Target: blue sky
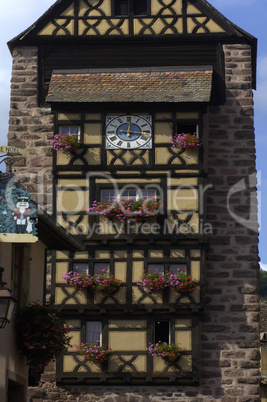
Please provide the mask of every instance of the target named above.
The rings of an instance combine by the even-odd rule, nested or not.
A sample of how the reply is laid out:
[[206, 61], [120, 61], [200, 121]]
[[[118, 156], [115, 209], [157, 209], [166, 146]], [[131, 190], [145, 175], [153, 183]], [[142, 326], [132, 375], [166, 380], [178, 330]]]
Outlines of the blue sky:
[[[258, 188], [260, 200], [261, 198], [260, 219], [261, 224], [260, 235], [260, 255], [262, 262], [262, 267], [267, 269], [267, 224], [263, 224], [267, 221], [267, 186], [267, 158], [265, 154], [266, 150], [265, 129], [267, 125], [267, 62], [267, 25], [266, 21], [267, 9], [267, 0], [210, 0], [209, 2], [231, 21], [246, 31], [258, 38], [257, 90], [254, 95], [255, 107], [255, 124], [257, 155], [257, 167], [260, 177]], [[0, 118], [1, 124], [0, 141], [0, 145], [6, 145], [7, 141], [6, 137], [8, 130], [8, 118], [10, 98], [10, 81], [12, 64], [12, 59], [6, 44], [11, 39], [27, 28], [41, 16], [56, 0], [14, 0], [2, 1], [0, 19]]]

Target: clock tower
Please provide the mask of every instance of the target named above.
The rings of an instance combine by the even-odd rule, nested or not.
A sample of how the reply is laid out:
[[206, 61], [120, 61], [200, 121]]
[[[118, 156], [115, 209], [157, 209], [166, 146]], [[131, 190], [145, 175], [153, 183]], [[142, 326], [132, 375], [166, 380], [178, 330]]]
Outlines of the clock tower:
[[[142, 399], [189, 401], [216, 399], [257, 401], [259, 391], [258, 306], [257, 290], [258, 282], [257, 221], [254, 211], [255, 170], [252, 92], [255, 88], [256, 66], [256, 39], [232, 23], [204, 0], [58, 0], [36, 23], [8, 43], [14, 58], [9, 135], [9, 146], [17, 146], [18, 140], [27, 147], [28, 155], [17, 157], [16, 164], [31, 186], [38, 202], [45, 204], [59, 224], [85, 245], [85, 251], [75, 252], [57, 250], [52, 253], [51, 293], [56, 305], [70, 326], [71, 346], [57, 358], [55, 384], [49, 380], [54, 374], [50, 373], [41, 384], [46, 400], [57, 400], [59, 387], [65, 398], [106, 399], [105, 392], [110, 392], [119, 400]], [[249, 198], [252, 218], [247, 220]], [[86, 353], [84, 346], [99, 353]]]

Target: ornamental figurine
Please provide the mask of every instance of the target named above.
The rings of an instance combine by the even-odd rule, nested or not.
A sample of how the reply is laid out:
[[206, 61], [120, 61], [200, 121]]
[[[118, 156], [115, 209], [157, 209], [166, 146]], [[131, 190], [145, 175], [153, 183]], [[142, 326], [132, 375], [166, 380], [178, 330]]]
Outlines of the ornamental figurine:
[[18, 201], [14, 210], [14, 219], [16, 223], [16, 233], [18, 234], [22, 234], [27, 232], [30, 233], [32, 232], [32, 224], [30, 221], [30, 214], [31, 210], [29, 207], [28, 197], [18, 197]]

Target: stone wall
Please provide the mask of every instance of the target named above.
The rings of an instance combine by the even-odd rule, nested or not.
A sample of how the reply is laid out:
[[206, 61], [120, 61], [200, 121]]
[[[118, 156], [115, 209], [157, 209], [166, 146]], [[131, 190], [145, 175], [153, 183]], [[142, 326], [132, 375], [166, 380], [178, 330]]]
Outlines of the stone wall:
[[251, 82], [252, 75], [250, 46], [244, 45], [229, 45], [224, 47], [225, 57], [226, 89], [226, 104], [219, 107], [211, 107], [208, 118], [209, 130], [208, 159], [208, 182], [213, 187], [208, 191], [207, 200], [206, 220], [211, 223], [214, 229], [213, 235], [208, 237], [209, 250], [207, 254], [205, 295], [206, 309], [202, 330], [202, 379], [208, 385], [214, 384], [213, 392], [214, 398], [220, 391], [232, 401], [259, 401], [259, 308], [258, 291], [259, 281], [257, 220], [256, 211], [255, 149], [253, 119], [253, 102]]
[[[257, 251], [258, 237], [255, 228], [256, 214], [251, 206], [256, 206], [255, 189], [255, 150], [253, 120], [253, 104], [251, 80], [251, 56], [250, 47], [246, 45], [225, 45], [227, 98], [224, 106], [210, 107], [205, 120], [205, 163], [208, 174], [207, 184], [211, 186], [206, 192], [206, 221], [212, 224], [213, 234], [208, 236], [208, 246], [205, 272], [205, 310], [202, 317], [201, 340], [201, 378], [199, 387], [181, 386], [119, 386], [71, 386], [57, 387], [54, 382], [55, 376], [52, 362], [42, 376], [40, 386], [29, 390], [29, 395], [34, 402], [45, 402], [70, 400], [75, 401], [135, 402], [156, 401], [201, 401], [254, 402], [259, 401], [259, 346], [258, 257]], [[29, 156], [17, 158], [16, 167], [18, 171], [35, 173], [37, 178], [28, 190], [37, 195], [38, 175], [44, 175], [50, 192], [50, 183], [47, 177], [51, 169], [51, 148], [48, 143], [53, 131], [53, 117], [37, 106], [37, 54], [35, 48], [19, 48], [14, 51], [14, 60], [12, 84], [9, 144], [29, 149]]]
[[25, 149], [27, 149], [27, 155], [16, 157], [16, 161], [12, 168], [15, 169], [17, 178], [31, 194], [38, 203], [46, 209], [51, 210], [51, 204], [52, 186], [51, 177], [52, 155], [52, 148], [49, 142], [53, 137], [54, 131], [53, 116], [50, 109], [42, 108], [38, 107], [38, 49], [34, 47], [17, 47], [13, 52], [13, 63], [11, 85], [10, 117], [9, 122], [8, 145]]

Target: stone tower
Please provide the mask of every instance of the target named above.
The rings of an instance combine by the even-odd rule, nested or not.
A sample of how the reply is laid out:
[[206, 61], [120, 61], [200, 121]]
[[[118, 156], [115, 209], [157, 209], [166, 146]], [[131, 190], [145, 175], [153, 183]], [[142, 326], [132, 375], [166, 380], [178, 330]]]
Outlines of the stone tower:
[[[67, 230], [86, 245], [88, 251], [81, 253], [53, 252], [52, 294], [70, 326], [74, 344], [93, 343], [97, 346], [107, 345], [111, 350], [104, 364], [82, 359], [74, 346], [57, 360], [56, 373], [47, 369], [38, 388], [32, 391], [33, 401], [60, 401], [68, 398], [80, 400], [193, 401], [259, 401], [258, 265], [254, 127], [252, 91], [255, 87], [256, 61], [256, 39], [226, 19], [205, 0], [58, 0], [37, 22], [9, 43], [13, 58], [9, 138], [9, 145], [27, 149], [28, 154], [17, 158], [16, 168], [24, 184]], [[61, 278], [67, 271], [79, 275], [96, 276], [103, 268], [121, 282], [120, 288], [106, 292], [75, 287]], [[80, 144], [78, 149], [62, 154], [53, 150], [50, 142], [56, 133], [73, 133]], [[174, 360], [149, 354], [148, 347], [162, 341], [181, 349]], [[166, 281], [163, 289], [148, 289], [142, 281], [151, 274]], [[184, 290], [167, 282], [168, 272], [190, 282], [195, 286]], [[200, 145], [195, 147], [176, 143], [178, 134], [185, 134]], [[103, 213], [88, 212], [95, 201]], [[122, 204], [136, 208], [127, 213]], [[152, 205], [154, 216], [144, 205]], [[103, 203], [110, 206], [104, 212]], [[141, 215], [133, 214], [141, 209]]]

